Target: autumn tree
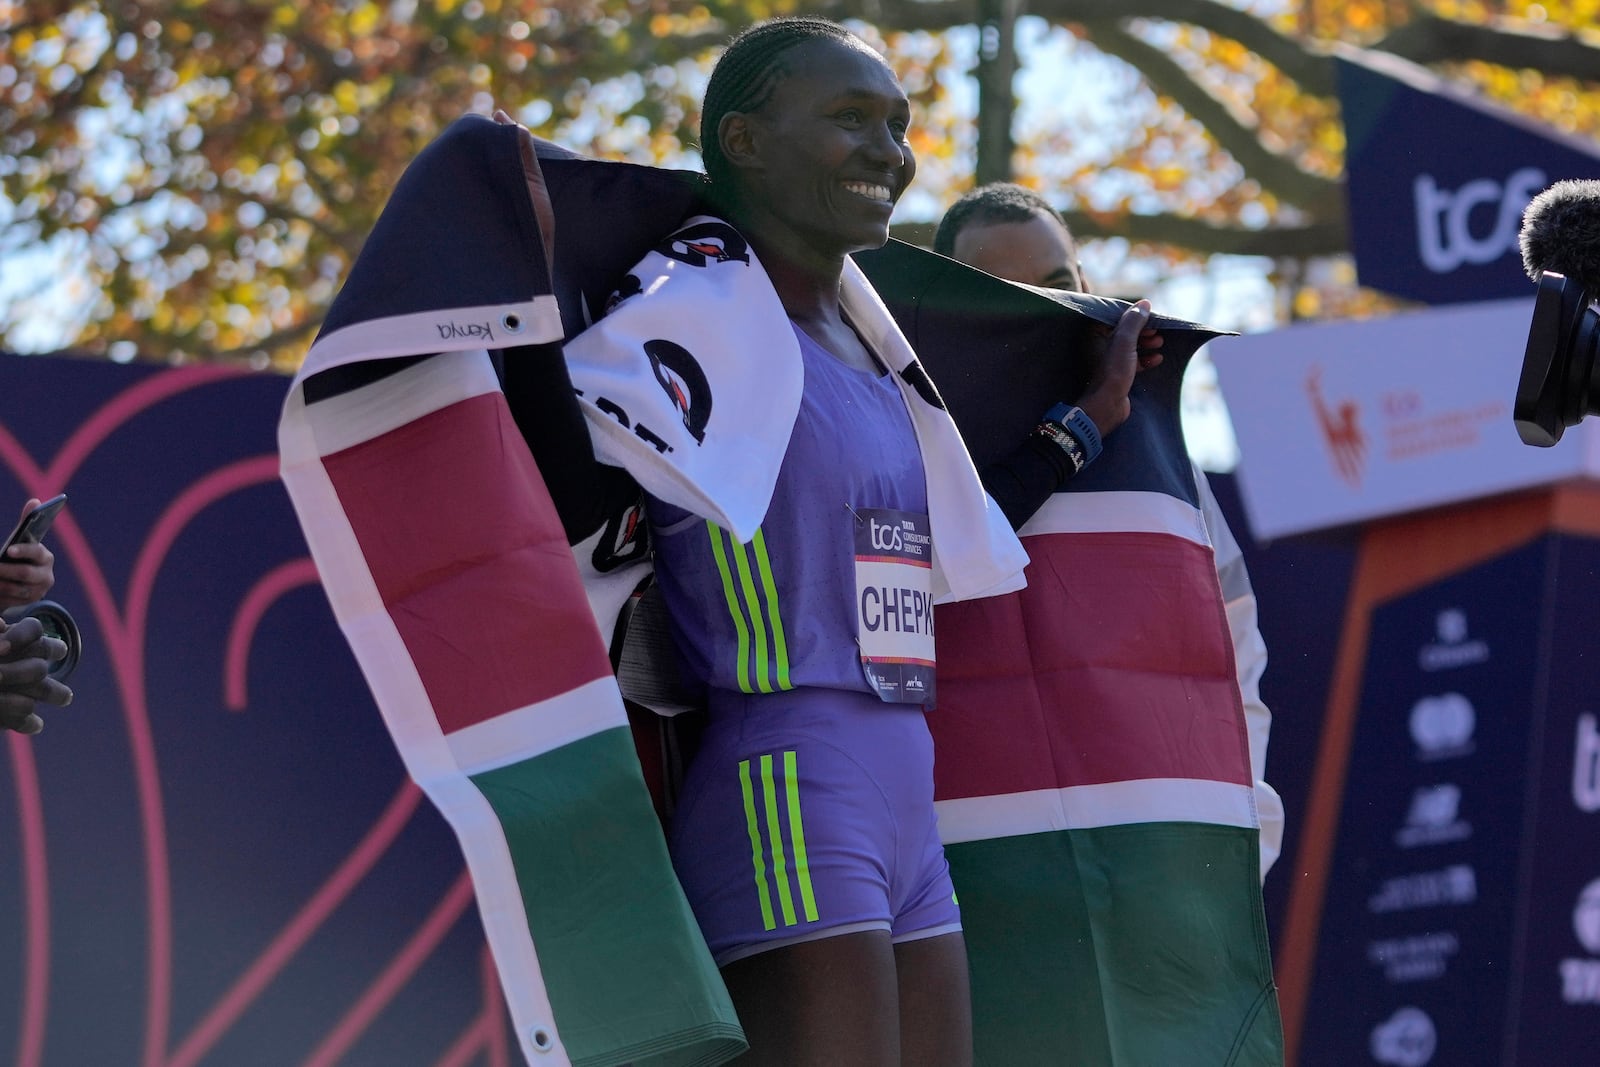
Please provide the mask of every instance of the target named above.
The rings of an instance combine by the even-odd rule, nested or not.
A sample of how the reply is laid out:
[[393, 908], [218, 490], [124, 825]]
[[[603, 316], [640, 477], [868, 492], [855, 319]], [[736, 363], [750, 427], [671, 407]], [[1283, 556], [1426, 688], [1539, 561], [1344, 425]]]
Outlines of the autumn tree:
[[[1591, 32], [1597, 0], [1481, 4], [1408, 0], [1231, 4], [1213, 0], [988, 0], [712, 0], [474, 0], [322, 2], [0, 2], [0, 257], [13, 265], [9, 292], [0, 291], [5, 340], [17, 345], [21, 322], [51, 310], [71, 317], [75, 348], [122, 357], [297, 361], [404, 164], [458, 114], [503, 106], [540, 134], [598, 155], [693, 166], [697, 99], [717, 45], [747, 22], [799, 10], [848, 20], [884, 47], [918, 105], [919, 198], [905, 205], [901, 235], [924, 240], [937, 210], [974, 177], [1010, 173], [1042, 190], [1084, 235], [1118, 234], [1178, 265], [1223, 252], [1299, 261], [1343, 253], [1347, 236], [1339, 185], [1342, 145], [1328, 44], [1338, 40], [1412, 59], [1570, 133], [1600, 133], [1600, 44]], [[1020, 19], [1034, 38], [1068, 42], [1075, 56], [1114, 57], [1110, 113], [1084, 116], [1062, 100], [1017, 136], [1012, 69], [1028, 77], [1028, 53], [1014, 50]], [[976, 73], [984, 90], [981, 122], [965, 88]], [[58, 273], [83, 289], [63, 292]]]

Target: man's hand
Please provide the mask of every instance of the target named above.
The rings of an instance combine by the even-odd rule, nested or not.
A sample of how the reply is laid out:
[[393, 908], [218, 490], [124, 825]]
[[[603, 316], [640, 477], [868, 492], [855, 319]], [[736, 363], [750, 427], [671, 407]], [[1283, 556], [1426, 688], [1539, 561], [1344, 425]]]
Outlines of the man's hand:
[[1147, 327], [1152, 305], [1146, 300], [1140, 300], [1126, 309], [1114, 330], [1098, 329], [1095, 344], [1095, 361], [1086, 390], [1076, 403], [1094, 422], [1103, 440], [1131, 414], [1129, 395], [1136, 373], [1159, 366], [1163, 358], [1160, 350], [1165, 340], [1158, 331]]
[[61, 640], [45, 636], [42, 623], [36, 618], [29, 617], [10, 624], [0, 620], [0, 728], [31, 735], [42, 731], [44, 723], [34, 709], [40, 703], [63, 707], [71, 702], [73, 693], [65, 684], [48, 676], [49, 665], [66, 657], [68, 647]]
[[[45, 597], [53, 585], [53, 554], [43, 543], [36, 542], [11, 546], [0, 560], [0, 610], [34, 602]], [[28, 501], [22, 510], [24, 516], [41, 502], [36, 498]]]

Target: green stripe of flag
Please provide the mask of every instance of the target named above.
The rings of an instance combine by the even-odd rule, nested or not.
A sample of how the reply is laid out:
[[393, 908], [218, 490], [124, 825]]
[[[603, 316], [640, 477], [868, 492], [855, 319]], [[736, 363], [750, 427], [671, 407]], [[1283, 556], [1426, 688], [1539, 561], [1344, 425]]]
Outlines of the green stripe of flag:
[[741, 1031], [719, 974], [673, 872], [658, 819], [650, 803], [629, 729], [624, 725], [598, 732], [544, 754], [470, 777], [501, 824], [560, 1039], [575, 1066], [631, 1062], [655, 1067], [723, 1061], [744, 1048]]
[[1042, 1062], [1105, 1067], [1201, 1063], [1240, 1067], [1282, 1067], [1283, 1046], [1260, 890], [1257, 830], [1191, 823], [1142, 823], [947, 844], [945, 851], [960, 900], [974, 1011], [975, 1062], [979, 1067]]

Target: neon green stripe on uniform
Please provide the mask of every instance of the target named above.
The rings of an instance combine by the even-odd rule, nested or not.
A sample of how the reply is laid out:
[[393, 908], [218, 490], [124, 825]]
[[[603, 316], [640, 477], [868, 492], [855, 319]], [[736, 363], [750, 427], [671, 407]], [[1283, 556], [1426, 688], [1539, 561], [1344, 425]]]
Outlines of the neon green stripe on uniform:
[[707, 526], [714, 558], [717, 564], [728, 606], [737, 633], [737, 680], [740, 691], [751, 692], [748, 667], [749, 651], [749, 634], [739, 602], [723, 544], [721, 531], [715, 524], [708, 521]]
[[767, 604], [768, 616], [770, 620], [777, 674], [777, 687], [781, 690], [791, 689], [786, 644], [774, 578], [762, 531], [758, 527], [753, 544]]
[[757, 669], [757, 687], [761, 693], [773, 693], [770, 673], [770, 666], [767, 656], [767, 643], [766, 632], [751, 571], [749, 559], [743, 544], [734, 543], [734, 558], [738, 570], [739, 580], [750, 615], [750, 622], [754, 637]]
[[749, 838], [752, 848], [752, 859], [758, 896], [765, 930], [774, 930], [776, 925], [766, 878], [766, 871], [750, 773], [750, 765], [748, 759], [739, 762], [739, 775]]
[[787, 797], [788, 816], [795, 861], [795, 868], [805, 917], [808, 922], [817, 922], [818, 916], [809, 870], [798, 791], [798, 778], [796, 768], [796, 753], [792, 750], [784, 752], [784, 772]]
[[760, 757], [760, 766], [763, 788], [769, 841], [771, 850], [774, 877], [785, 925], [792, 926], [797, 923], [788, 881], [787, 868], [778, 814], [776, 791], [772, 771], [772, 755], [765, 754]]

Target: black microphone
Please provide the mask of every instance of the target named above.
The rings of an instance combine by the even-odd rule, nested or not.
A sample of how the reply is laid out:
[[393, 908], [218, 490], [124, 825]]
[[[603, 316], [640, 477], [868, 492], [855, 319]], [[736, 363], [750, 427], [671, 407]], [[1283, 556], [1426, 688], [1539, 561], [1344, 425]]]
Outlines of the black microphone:
[[1525, 209], [1519, 241], [1525, 272], [1537, 283], [1540, 272], [1558, 273], [1577, 282], [1591, 293], [1600, 292], [1600, 180], [1565, 180], [1556, 183], [1536, 196]]
[[1525, 271], [1539, 286], [1513, 409], [1514, 424], [1523, 443], [1546, 447], [1556, 444], [1567, 427], [1600, 410], [1600, 379], [1595, 360], [1600, 347], [1600, 316], [1592, 306], [1600, 287], [1600, 180], [1567, 180], [1558, 182], [1534, 198], [1525, 211], [1519, 241]]

